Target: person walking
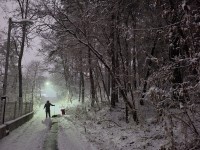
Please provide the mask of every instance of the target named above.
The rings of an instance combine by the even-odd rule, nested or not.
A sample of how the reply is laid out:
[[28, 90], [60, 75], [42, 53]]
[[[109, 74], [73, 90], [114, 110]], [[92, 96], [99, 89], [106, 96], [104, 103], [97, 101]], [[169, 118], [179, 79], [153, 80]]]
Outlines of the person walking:
[[56, 106], [52, 104], [51, 104], [48, 100], [44, 106], [44, 108], [46, 112], [46, 118], [49, 117], [50, 119], [51, 115], [50, 110], [50, 106]]

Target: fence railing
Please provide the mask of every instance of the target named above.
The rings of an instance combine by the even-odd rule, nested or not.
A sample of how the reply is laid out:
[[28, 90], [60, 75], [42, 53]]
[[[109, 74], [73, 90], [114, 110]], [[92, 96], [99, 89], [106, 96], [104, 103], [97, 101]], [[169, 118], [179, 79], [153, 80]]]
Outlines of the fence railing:
[[13, 120], [24, 115], [33, 111], [33, 103], [29, 102], [24, 102], [23, 105], [21, 113], [19, 110], [19, 102], [15, 101], [16, 102], [2, 101], [1, 99], [0, 104], [0, 125], [4, 123], [5, 122]]

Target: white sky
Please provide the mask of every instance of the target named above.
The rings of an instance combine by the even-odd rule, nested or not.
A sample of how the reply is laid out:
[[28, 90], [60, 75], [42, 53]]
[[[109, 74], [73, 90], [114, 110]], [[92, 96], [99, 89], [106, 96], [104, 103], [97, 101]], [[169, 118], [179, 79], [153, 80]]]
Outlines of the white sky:
[[[8, 12], [13, 10], [16, 3], [17, 2], [0, 2], [0, 32], [2, 31], [6, 31], [7, 33], [8, 23], [8, 18], [13, 16]], [[40, 60], [42, 59], [38, 56], [35, 55], [37, 55], [37, 51], [40, 47], [40, 42], [39, 38], [35, 38], [31, 43], [31, 49], [30, 47], [27, 51], [27, 49], [25, 49], [22, 63], [23, 65], [27, 65], [29, 63], [33, 60]], [[5, 39], [8, 37], [4, 37]]]

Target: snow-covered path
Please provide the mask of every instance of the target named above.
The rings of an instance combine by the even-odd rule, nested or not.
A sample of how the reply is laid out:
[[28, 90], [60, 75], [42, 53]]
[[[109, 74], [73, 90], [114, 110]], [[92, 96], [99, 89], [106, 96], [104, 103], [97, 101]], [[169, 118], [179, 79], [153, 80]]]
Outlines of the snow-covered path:
[[59, 123], [58, 138], [58, 144], [59, 150], [96, 150], [96, 148], [88, 142], [88, 140], [83, 136], [84, 135], [80, 133], [80, 129], [77, 129], [69, 119], [67, 119], [68, 117], [66, 116], [61, 118]]
[[[40, 109], [34, 116], [30, 121], [13, 131], [6, 137], [0, 140], [0, 150], [40, 150], [44, 149], [44, 140], [45, 142], [47, 136], [50, 131], [49, 128], [44, 120], [45, 118], [45, 114], [43, 108], [41, 107]], [[95, 150], [95, 148], [91, 145], [87, 141], [80, 133], [78, 129], [76, 129], [74, 125], [68, 120], [63, 116], [58, 118], [57, 119], [58, 123], [58, 127], [57, 140], [58, 150]], [[55, 112], [58, 113], [58, 108], [52, 110], [52, 116]]]
[[43, 113], [44, 113], [42, 109], [40, 109], [34, 116], [30, 121], [13, 131], [7, 136], [0, 140], [0, 149], [3, 150], [14, 150], [12, 149], [19, 150], [42, 150], [43, 148], [43, 142], [48, 131], [48, 129], [45, 124], [42, 124], [42, 119], [44, 119], [44, 115], [40, 115]]

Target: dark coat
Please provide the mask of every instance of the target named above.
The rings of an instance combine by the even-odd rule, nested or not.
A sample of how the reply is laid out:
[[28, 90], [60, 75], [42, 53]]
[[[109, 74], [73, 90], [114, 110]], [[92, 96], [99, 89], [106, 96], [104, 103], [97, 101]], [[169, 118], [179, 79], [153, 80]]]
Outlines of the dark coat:
[[50, 112], [50, 106], [56, 106], [54, 105], [49, 102], [47, 102], [44, 106], [45, 109], [46, 107], [46, 112]]

